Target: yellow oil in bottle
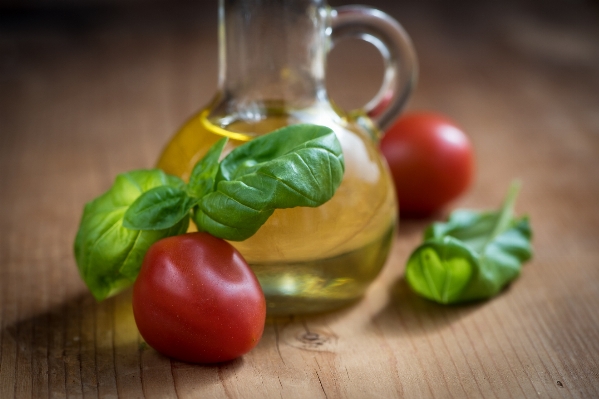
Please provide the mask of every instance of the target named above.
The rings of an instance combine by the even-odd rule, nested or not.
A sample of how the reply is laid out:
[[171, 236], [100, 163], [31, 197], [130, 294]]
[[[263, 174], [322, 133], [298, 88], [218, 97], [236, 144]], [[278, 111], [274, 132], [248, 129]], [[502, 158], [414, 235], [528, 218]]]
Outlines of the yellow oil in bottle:
[[340, 115], [330, 107], [309, 108], [295, 111], [278, 106], [269, 107], [259, 116], [250, 121], [230, 116], [209, 119], [209, 109], [202, 111], [188, 121], [168, 144], [158, 162], [158, 166], [168, 173], [177, 175], [187, 180], [194, 165], [216, 141], [227, 135], [230, 139], [226, 151], [257, 136], [291, 124], [310, 123], [327, 126], [334, 130], [342, 146], [346, 166], [343, 181], [333, 198], [322, 206], [315, 208], [302, 207], [277, 210], [255, 235], [245, 241], [231, 243], [240, 251], [252, 268], [260, 282], [266, 296], [269, 315], [276, 315], [321, 312], [340, 307], [361, 297], [369, 284], [378, 275], [386, 260], [391, 244], [396, 223], [396, 199], [388, 171], [370, 135], [351, 119]]

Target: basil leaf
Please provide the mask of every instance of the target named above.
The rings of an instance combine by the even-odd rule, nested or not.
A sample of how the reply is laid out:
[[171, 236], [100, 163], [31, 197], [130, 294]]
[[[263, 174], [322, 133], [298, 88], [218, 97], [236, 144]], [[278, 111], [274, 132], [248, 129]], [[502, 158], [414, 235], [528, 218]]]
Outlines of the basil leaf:
[[453, 303], [460, 298], [475, 272], [477, 260], [477, 255], [461, 242], [453, 237], [447, 236], [442, 239], [427, 241], [415, 250], [408, 261], [408, 265], [406, 269], [406, 277], [413, 290], [425, 297], [441, 303]]
[[101, 300], [118, 292], [133, 283], [139, 271], [144, 255], [150, 245], [162, 238], [183, 233], [187, 230], [188, 217], [168, 229], [147, 231], [131, 230], [123, 227], [123, 218], [130, 205], [134, 203], [141, 194], [156, 187], [165, 185], [182, 189], [185, 185], [181, 179], [167, 175], [159, 170], [139, 170], [119, 175], [110, 189], [98, 198], [86, 204], [74, 244], [75, 257], [80, 274], [90, 290], [97, 300]]
[[216, 142], [208, 151], [202, 159], [196, 163], [191, 174], [187, 189], [188, 193], [193, 197], [200, 198], [214, 190], [215, 179], [219, 169], [219, 158], [228, 140], [226, 137]]
[[406, 279], [414, 291], [427, 298], [443, 304], [455, 303], [488, 298], [494, 296], [519, 275], [523, 263], [532, 257], [530, 224], [527, 217], [513, 218], [513, 207], [519, 187], [514, 183], [501, 210], [496, 212], [478, 212], [463, 210], [453, 212], [447, 223], [435, 223], [424, 233], [425, 242], [415, 250], [409, 258], [406, 270]]
[[293, 125], [278, 130], [255, 139], [235, 149], [222, 160], [215, 182], [215, 191], [204, 196], [194, 211], [194, 220], [199, 230], [230, 240], [240, 241], [252, 236], [277, 208], [290, 208], [300, 206], [317, 207], [329, 200], [335, 193], [343, 178], [344, 162], [340, 144], [334, 132], [330, 129], [322, 126], [308, 125]]
[[175, 225], [184, 218], [189, 216], [189, 211], [198, 203], [197, 199], [188, 196], [188, 192], [180, 188], [168, 186], [158, 186], [144, 193], [129, 207], [124, 216], [123, 226], [130, 229], [139, 230], [160, 230], [167, 229]]

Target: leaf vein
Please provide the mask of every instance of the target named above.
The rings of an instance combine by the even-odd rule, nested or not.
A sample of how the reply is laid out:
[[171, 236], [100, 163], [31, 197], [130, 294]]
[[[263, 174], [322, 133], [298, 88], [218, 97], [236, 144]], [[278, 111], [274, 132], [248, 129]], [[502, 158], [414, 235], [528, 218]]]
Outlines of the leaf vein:
[[306, 167], [310, 173], [311, 176], [314, 182], [314, 186], [318, 186], [318, 180], [312, 171], [312, 170], [308, 164], [299, 153], [297, 156]]
[[142, 231], [138, 229], [137, 234], [132, 246], [128, 249], [127, 254], [120, 268], [119, 269], [119, 273], [123, 274], [123, 269], [127, 262], [136, 245], [140, 238]]
[[258, 174], [274, 179], [281, 183], [283, 185], [289, 188], [290, 190], [295, 192], [301, 196], [305, 197], [306, 198], [310, 201], [314, 203], [318, 202], [314, 199], [303, 193], [297, 189], [291, 186], [287, 183], [276, 176], [267, 174], [261, 171], [257, 171], [254, 173]]
[[257, 212], [262, 212], [263, 209], [265, 209], [265, 208], [261, 209], [257, 209], [250, 206], [241, 202], [237, 199], [226, 193], [222, 191], [219, 191], [221, 194], [235, 202], [239, 204], [240, 205]]

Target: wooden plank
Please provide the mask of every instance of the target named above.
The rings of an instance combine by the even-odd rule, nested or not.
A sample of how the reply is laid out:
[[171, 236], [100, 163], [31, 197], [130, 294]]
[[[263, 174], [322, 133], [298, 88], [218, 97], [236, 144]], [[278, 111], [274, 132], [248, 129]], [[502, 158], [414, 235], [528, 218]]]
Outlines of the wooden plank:
[[139, 335], [136, 328], [131, 309], [131, 303], [130, 290], [115, 298], [115, 306], [113, 315], [114, 329], [114, 359], [117, 387], [119, 397], [136, 398], [143, 398], [144, 396], [142, 385], [139, 345]]
[[96, 305], [95, 326], [95, 349], [96, 353], [95, 366], [98, 384], [98, 396], [101, 398], [114, 398], [118, 397], [114, 348], [114, 322], [112, 317], [114, 310], [114, 297], [101, 303]]
[[3, 291], [2, 289], [3, 297], [2, 325], [0, 355], [0, 397], [11, 397], [15, 395], [17, 356], [17, 338], [15, 330], [11, 324], [18, 319], [16, 291], [17, 284], [12, 277], [14, 274], [11, 269], [6, 267], [4, 262], [2, 273]]

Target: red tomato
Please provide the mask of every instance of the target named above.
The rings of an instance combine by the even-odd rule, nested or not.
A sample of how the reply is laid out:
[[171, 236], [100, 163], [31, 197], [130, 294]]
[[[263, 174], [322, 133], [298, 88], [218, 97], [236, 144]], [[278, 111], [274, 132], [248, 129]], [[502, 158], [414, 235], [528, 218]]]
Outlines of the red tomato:
[[426, 216], [438, 210], [465, 191], [472, 181], [474, 173], [474, 158], [472, 146], [467, 136], [453, 121], [439, 114], [421, 112], [408, 114], [401, 118], [387, 131], [379, 145], [389, 165], [397, 191], [401, 213], [405, 215]]
[[266, 309], [265, 298], [256, 277], [238, 251], [227, 242], [206, 233], [191, 233], [163, 239], [152, 245], [146, 254], [133, 290], [133, 312], [139, 331], [149, 345], [166, 356], [193, 363], [210, 363], [228, 361], [249, 352], [260, 340], [264, 328]]

